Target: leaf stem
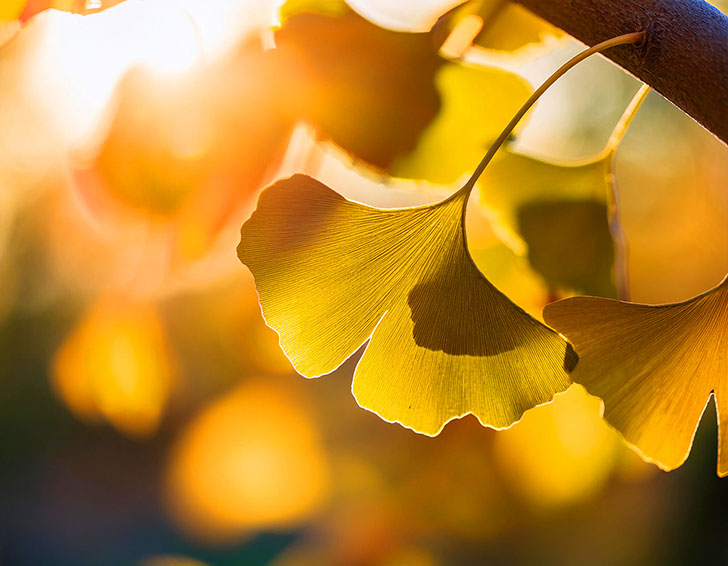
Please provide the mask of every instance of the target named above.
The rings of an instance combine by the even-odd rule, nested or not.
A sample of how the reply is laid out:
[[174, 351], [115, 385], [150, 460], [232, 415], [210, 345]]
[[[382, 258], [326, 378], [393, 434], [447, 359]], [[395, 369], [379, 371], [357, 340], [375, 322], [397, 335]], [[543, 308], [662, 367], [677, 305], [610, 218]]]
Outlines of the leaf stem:
[[606, 160], [607, 203], [609, 228], [614, 244], [615, 255], [614, 259], [615, 271], [615, 281], [619, 300], [630, 301], [629, 258], [629, 249], [626, 235], [621, 222], [621, 203], [615, 171], [616, 165], [616, 151], [634, 117], [650, 90], [649, 85], [643, 84], [631, 100], [614, 129], [602, 153], [602, 158]]
[[603, 149], [602, 154], [605, 158], [611, 154], [615, 153], [625, 134], [628, 128], [644, 100], [651, 89], [647, 84], [642, 84], [624, 111], [611, 134], [608, 141]]
[[639, 44], [645, 41], [646, 30], [621, 35], [601, 42], [579, 53], [565, 63], [546, 80], [529, 98], [518, 111], [491, 146], [466, 183], [456, 194], [469, 195], [486, 167], [500, 148], [510, 135], [517, 124], [549, 87], [568, 71], [582, 61], [594, 54], [620, 45]]

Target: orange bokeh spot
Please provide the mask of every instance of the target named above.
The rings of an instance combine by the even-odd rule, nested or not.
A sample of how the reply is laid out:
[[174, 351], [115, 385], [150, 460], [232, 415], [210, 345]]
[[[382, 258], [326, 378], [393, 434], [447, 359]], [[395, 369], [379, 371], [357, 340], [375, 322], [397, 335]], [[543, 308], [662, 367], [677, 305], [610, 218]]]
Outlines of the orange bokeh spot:
[[184, 531], [196, 538], [218, 542], [238, 538], [255, 529], [287, 528], [306, 519], [322, 505], [328, 485], [328, 469], [317, 431], [307, 411], [298, 398], [279, 388], [259, 381], [245, 384], [206, 408], [185, 430], [171, 456], [166, 480], [168, 508], [172, 516]]
[[73, 330], [56, 354], [52, 366], [52, 383], [58, 395], [77, 417], [88, 422], [108, 421], [119, 431], [129, 436], [140, 437], [148, 436], [156, 430], [168, 396], [173, 373], [163, 329], [155, 308], [151, 305], [135, 303], [120, 297], [107, 296], [99, 300]]

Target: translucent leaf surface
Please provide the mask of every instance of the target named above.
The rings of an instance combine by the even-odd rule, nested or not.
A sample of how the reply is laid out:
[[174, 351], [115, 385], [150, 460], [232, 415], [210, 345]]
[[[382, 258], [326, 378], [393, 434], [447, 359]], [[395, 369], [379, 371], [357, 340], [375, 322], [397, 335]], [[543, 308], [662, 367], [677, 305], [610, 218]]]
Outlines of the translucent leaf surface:
[[439, 107], [439, 96], [434, 84], [434, 76], [442, 61], [429, 34], [398, 33], [380, 28], [348, 10], [345, 14], [336, 16], [314, 13], [303, 13], [289, 17], [275, 36], [275, 56], [285, 62], [286, 68], [278, 75], [280, 91], [295, 94], [286, 99], [293, 114], [310, 122], [339, 145], [359, 158], [380, 168], [387, 168], [395, 157], [409, 153], [415, 146], [421, 133], [437, 114]]
[[274, 184], [262, 193], [257, 210], [243, 228], [239, 256], [254, 274], [263, 312], [268, 324], [279, 333], [282, 347], [300, 374], [311, 377], [329, 373], [370, 340], [354, 376], [353, 392], [359, 404], [385, 418], [426, 434], [436, 435], [448, 421], [472, 412], [484, 425], [502, 429], [517, 421], [525, 410], [547, 401], [570, 384], [565, 369], [574, 365], [575, 357], [563, 339], [508, 300], [475, 267], [466, 248], [463, 224], [464, 197], [462, 193], [433, 205], [406, 209], [380, 210], [349, 201], [311, 177], [298, 175]]
[[493, 0], [486, 0], [480, 3], [478, 12], [486, 23], [485, 28], [475, 40], [476, 44], [486, 48], [507, 51], [514, 51], [526, 46], [541, 43], [548, 37], [557, 37], [564, 35], [562, 31], [532, 13], [522, 6], [514, 2], [493, 2]]
[[397, 31], [414, 32], [422, 32], [429, 31], [437, 21], [439, 17], [466, 0], [347, 0], [348, 4], [361, 15], [381, 27]]
[[571, 341], [579, 355], [579, 363], [572, 375], [573, 380], [584, 385], [590, 393], [603, 399], [606, 419], [648, 460], [668, 471], [680, 466], [688, 456], [697, 426], [711, 393], [715, 395], [719, 418], [719, 446], [718, 475], [728, 475], [728, 442], [725, 437], [728, 419], [728, 278], [712, 290], [683, 302], [663, 305], [646, 305], [589, 297], [576, 297], [548, 305], [544, 312], [545, 319]]
[[442, 98], [442, 107], [439, 114], [423, 133], [414, 152], [393, 165], [393, 175], [444, 184], [451, 183], [473, 170], [487, 149], [510, 119], [531, 94], [531, 88], [523, 79], [512, 73], [498, 69], [457, 63], [451, 63], [441, 68], [436, 75], [436, 84]]
[[602, 296], [615, 296], [615, 288], [611, 273], [614, 260], [614, 250], [608, 223], [607, 200], [608, 191], [607, 178], [610, 155], [600, 156], [591, 161], [572, 165], [564, 165], [548, 162], [506, 150], [499, 158], [489, 165], [480, 181], [481, 202], [491, 211], [494, 227], [501, 237], [518, 252], [527, 253], [529, 261], [552, 288], [574, 289], [584, 293]]

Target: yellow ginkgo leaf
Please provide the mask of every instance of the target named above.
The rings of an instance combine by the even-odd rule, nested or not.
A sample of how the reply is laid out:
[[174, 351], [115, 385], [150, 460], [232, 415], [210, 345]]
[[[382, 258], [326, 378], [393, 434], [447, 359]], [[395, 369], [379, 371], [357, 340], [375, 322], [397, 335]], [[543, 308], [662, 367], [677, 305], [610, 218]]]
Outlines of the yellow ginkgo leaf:
[[422, 134], [414, 151], [394, 164], [390, 172], [396, 176], [417, 179], [443, 184], [453, 183], [473, 168], [510, 118], [530, 96], [532, 89], [526, 81], [515, 74], [499, 69], [451, 62], [437, 71], [436, 86], [442, 97], [442, 108], [435, 119]]
[[348, 12], [349, 8], [347, 4], [344, 0], [285, 0], [280, 6], [278, 14], [282, 25], [291, 17], [304, 13], [322, 14], [336, 16], [340, 16]]
[[425, 32], [430, 30], [441, 16], [466, 0], [346, 0], [351, 8], [370, 21], [383, 28], [405, 32]]
[[527, 253], [529, 261], [552, 288], [565, 288], [600, 296], [615, 296], [615, 289], [612, 274], [614, 255], [613, 243], [608, 220], [608, 203], [609, 187], [607, 182], [613, 156], [611, 152], [606, 152], [584, 163], [562, 164], [548, 162], [506, 149], [499, 158], [491, 163], [479, 182], [481, 203], [489, 210], [494, 229], [503, 240], [518, 253]]
[[[579, 163], [558, 163], [546, 161], [516, 152], [506, 146], [501, 152], [500, 156], [490, 164], [479, 181], [481, 203], [491, 210], [493, 218], [506, 241], [518, 251], [526, 249], [527, 245], [520, 234], [519, 226], [518, 209], [528, 203], [541, 202], [549, 202], [557, 199], [564, 201], [578, 201], [589, 200], [606, 203], [607, 195], [606, 176], [608, 172], [608, 162], [611, 156], [601, 155], [594, 159]], [[514, 185], [518, 187], [517, 191], [513, 189]]]
[[715, 396], [719, 417], [719, 444], [718, 475], [728, 475], [728, 441], [726, 435], [728, 424], [728, 277], [714, 289], [683, 302], [663, 305], [645, 305], [591, 297], [575, 297], [548, 305], [544, 312], [546, 321], [564, 334], [573, 344], [579, 356], [579, 363], [572, 375], [573, 380], [584, 385], [589, 392], [603, 399], [606, 418], [645, 459], [666, 470], [671, 470], [681, 465], [687, 458], [697, 426], [711, 393]]
[[562, 31], [534, 14], [516, 2], [498, 2], [494, 9], [491, 2], [485, 1], [482, 5], [480, 12], [488, 24], [480, 35], [476, 38], [475, 43], [486, 48], [508, 51], [515, 51], [524, 47], [542, 43], [547, 38], [557, 38], [563, 35]]
[[525, 410], [547, 401], [570, 384], [566, 371], [574, 365], [576, 356], [561, 337], [513, 304], [478, 271], [467, 250], [463, 223], [467, 192], [461, 191], [439, 203], [414, 208], [381, 210], [350, 201], [310, 177], [297, 175], [274, 184], [262, 193], [256, 212], [243, 227], [239, 255], [255, 277], [264, 316], [268, 324], [279, 333], [282, 348], [301, 375], [312, 377], [331, 372], [369, 340], [354, 377], [353, 392], [360, 406], [426, 435], [436, 435], [449, 420], [472, 413], [485, 425], [502, 429], [517, 421]]
[[480, 22], [482, 27], [474, 38], [472, 43], [479, 47], [493, 50], [514, 52], [524, 48], [532, 48], [541, 44], [546, 44], [549, 38], [558, 38], [564, 35], [562, 31], [534, 14], [524, 7], [515, 2], [495, 0], [473, 0], [456, 8], [446, 23], [447, 27], [451, 29], [462, 24], [466, 18]]

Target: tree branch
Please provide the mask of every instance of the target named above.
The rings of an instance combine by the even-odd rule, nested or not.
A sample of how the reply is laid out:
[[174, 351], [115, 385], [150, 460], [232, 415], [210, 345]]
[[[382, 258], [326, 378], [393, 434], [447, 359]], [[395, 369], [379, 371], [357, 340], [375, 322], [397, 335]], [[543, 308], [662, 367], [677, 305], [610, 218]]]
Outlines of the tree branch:
[[728, 17], [703, 0], [516, 0], [531, 11], [590, 46], [612, 37], [643, 29], [648, 29], [647, 41], [642, 47], [625, 46], [612, 49], [604, 55], [659, 92], [728, 145]]

